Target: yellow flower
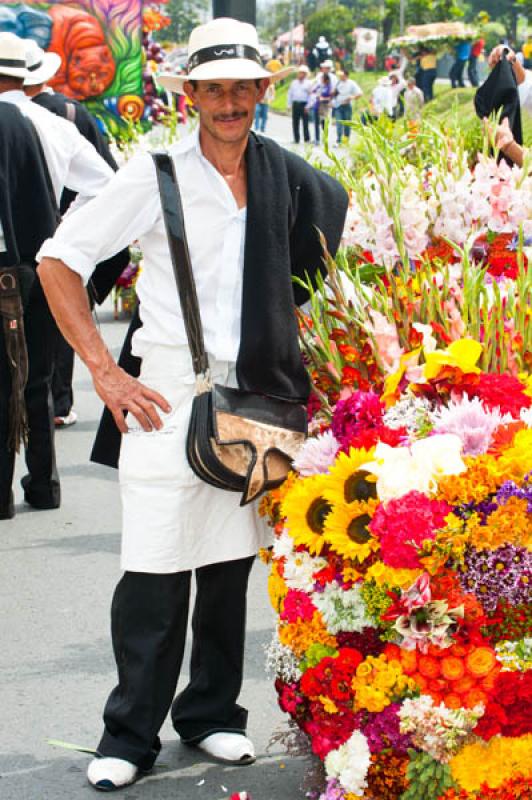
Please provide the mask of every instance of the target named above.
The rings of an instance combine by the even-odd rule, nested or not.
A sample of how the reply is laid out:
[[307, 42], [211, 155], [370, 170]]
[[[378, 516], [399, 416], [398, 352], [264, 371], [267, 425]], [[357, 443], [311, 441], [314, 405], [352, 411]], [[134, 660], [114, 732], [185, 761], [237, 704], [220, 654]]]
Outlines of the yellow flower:
[[332, 699], [325, 695], [319, 695], [318, 699], [322, 704], [325, 711], [330, 714], [338, 713], [339, 710], [336, 705]]
[[286, 494], [282, 502], [281, 509], [282, 516], [286, 518], [286, 527], [297, 545], [302, 545], [312, 554], [319, 555], [325, 544], [323, 536], [323, 528], [325, 519], [331, 508], [330, 503], [324, 498], [325, 475], [314, 475], [296, 481]]
[[513, 776], [520, 774], [527, 777], [532, 775], [532, 734], [527, 734], [523, 736], [514, 738], [495, 736], [486, 743], [478, 741], [464, 746], [456, 756], [450, 762], [451, 771], [454, 779], [467, 791], [477, 791], [484, 782], [491, 788], [496, 788]]
[[368, 526], [378, 504], [378, 500], [370, 500], [366, 502], [353, 502], [349, 504], [342, 503], [333, 507], [325, 521], [324, 528], [324, 537], [334, 551], [343, 558], [351, 559], [360, 563], [366, 560], [372, 553], [377, 551], [380, 547], [378, 540], [371, 533]]
[[532, 470], [532, 429], [528, 428], [523, 430], [518, 431], [514, 438], [512, 446], [503, 452], [499, 460], [500, 469], [504, 472], [506, 479], [521, 480], [528, 472]]
[[513, 544], [519, 546], [525, 546], [532, 550], [532, 519], [528, 509], [527, 500], [514, 497], [511, 497], [505, 504], [499, 507], [487, 517], [485, 524], [481, 524], [477, 516], [474, 521], [468, 520], [467, 525], [467, 531], [471, 544], [478, 549], [495, 549], [504, 544]]
[[361, 468], [361, 466], [373, 460], [374, 448], [367, 450], [363, 448], [351, 448], [348, 454], [341, 452], [337, 457], [327, 476], [324, 491], [324, 497], [332, 504], [342, 504], [368, 500], [377, 496], [376, 487], [376, 477]]
[[502, 459], [497, 459], [493, 456], [485, 454], [472, 458], [465, 458], [467, 471], [457, 475], [441, 477], [438, 482], [438, 499], [447, 501], [450, 505], [465, 504], [472, 502], [478, 503], [485, 500], [486, 496], [496, 493], [499, 487], [511, 477], [502, 467]]
[[268, 592], [271, 604], [274, 610], [278, 615], [281, 611], [281, 604], [288, 591], [288, 588], [284, 580], [279, 573], [278, 564], [274, 562], [268, 579]]
[[366, 580], [373, 579], [378, 586], [386, 586], [391, 589], [397, 587], [403, 589], [409, 588], [421, 574], [423, 570], [419, 569], [410, 569], [394, 568], [386, 566], [383, 562], [377, 560], [367, 571], [365, 575]]
[[298, 623], [292, 623], [284, 624], [279, 627], [279, 639], [282, 644], [289, 646], [298, 658], [302, 658], [309, 647], [313, 644], [324, 644], [332, 647], [336, 647], [336, 641], [335, 637], [328, 633], [320, 613], [316, 611], [311, 620], [307, 621], [298, 620]]
[[479, 374], [481, 370], [476, 365], [483, 349], [481, 344], [471, 339], [460, 339], [451, 343], [446, 351], [437, 351], [425, 353], [425, 364], [423, 368], [423, 375], [426, 381], [430, 381], [438, 376], [442, 369], [448, 366], [458, 369], [464, 374]]
[[355, 583], [364, 577], [360, 572], [353, 567], [345, 563], [342, 570], [342, 577], [345, 584], [350, 582]]
[[363, 678], [367, 677], [372, 674], [373, 670], [372, 664], [368, 661], [370, 660], [368, 659], [359, 664], [356, 670], [356, 678]]
[[419, 347], [412, 351], [403, 354], [400, 358], [399, 367], [397, 371], [387, 376], [384, 383], [384, 387], [381, 399], [387, 408], [392, 407], [397, 401], [400, 395], [399, 386], [404, 375], [407, 370], [418, 365], [419, 357], [422, 348]]

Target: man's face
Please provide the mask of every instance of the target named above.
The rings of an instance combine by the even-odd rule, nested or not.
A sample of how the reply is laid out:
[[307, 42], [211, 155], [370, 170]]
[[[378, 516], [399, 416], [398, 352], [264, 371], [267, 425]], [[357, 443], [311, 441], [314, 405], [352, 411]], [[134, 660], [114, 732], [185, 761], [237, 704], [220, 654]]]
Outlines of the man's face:
[[220, 80], [213, 81], [195, 81], [195, 87], [189, 82], [185, 83], [185, 91], [199, 111], [201, 129], [219, 142], [228, 144], [239, 142], [246, 138], [253, 122], [256, 103], [262, 99], [268, 85], [267, 79], [261, 81], [249, 80]]

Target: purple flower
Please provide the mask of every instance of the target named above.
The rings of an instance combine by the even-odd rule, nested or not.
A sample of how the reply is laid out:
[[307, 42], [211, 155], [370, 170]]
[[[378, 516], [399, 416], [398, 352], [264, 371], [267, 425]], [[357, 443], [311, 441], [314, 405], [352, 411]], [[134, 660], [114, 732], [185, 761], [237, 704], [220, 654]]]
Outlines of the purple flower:
[[512, 605], [529, 604], [532, 600], [532, 553], [524, 547], [507, 544], [494, 550], [477, 550], [471, 546], [467, 548], [463, 564], [458, 570], [458, 576], [463, 590], [476, 596], [486, 611], [493, 611], [502, 598]]
[[434, 423], [433, 432], [442, 434], [447, 433], [455, 434], [461, 439], [463, 447], [463, 456], [476, 456], [486, 453], [489, 449], [494, 431], [505, 421], [498, 409], [487, 410], [479, 398], [469, 398], [464, 395], [460, 399], [451, 401], [447, 408], [443, 408], [434, 414], [433, 419]]
[[502, 485], [497, 493], [496, 498], [499, 505], [504, 505], [512, 497], [527, 500], [527, 509], [528, 513], [532, 513], [532, 485], [530, 481], [531, 474], [525, 475], [524, 484], [521, 488], [513, 481], [507, 481]]
[[392, 748], [395, 753], [400, 754], [406, 754], [409, 747], [412, 747], [412, 741], [408, 735], [400, 733], [399, 726], [400, 722], [398, 712], [400, 705], [395, 703], [387, 706], [382, 712], [368, 714], [368, 720], [362, 728], [364, 734], [367, 738], [371, 753], [378, 753], [387, 748]]

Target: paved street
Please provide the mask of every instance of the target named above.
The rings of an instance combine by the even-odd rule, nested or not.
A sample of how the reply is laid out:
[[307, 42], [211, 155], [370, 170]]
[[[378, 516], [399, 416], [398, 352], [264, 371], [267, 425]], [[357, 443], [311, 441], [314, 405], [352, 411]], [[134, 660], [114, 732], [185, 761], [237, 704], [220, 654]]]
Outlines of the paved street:
[[[75, 426], [57, 432], [58, 461], [62, 480], [63, 503], [59, 511], [34, 511], [24, 506], [19, 480], [23, 473], [22, 459], [18, 459], [15, 485], [17, 518], [0, 523], [0, 704], [2, 725], [0, 731], [0, 800], [79, 800], [96, 796], [84, 778], [89, 755], [49, 744], [53, 739], [85, 748], [94, 747], [100, 734], [102, 704], [116, 679], [108, 631], [110, 598], [120, 573], [118, 560], [120, 517], [115, 471], [89, 464], [89, 451], [101, 408], [85, 368], [77, 362], [75, 378], [75, 407], [80, 419]], [[202, 760], [198, 754], [180, 745], [170, 725], [162, 729], [163, 750], [153, 774], [119, 795], [124, 800], [221, 800], [232, 792], [247, 790], [255, 800], [304, 799], [303, 779], [313, 763], [310, 758], [289, 756], [284, 746], [272, 740], [288, 728], [277, 706], [273, 687], [265, 674], [263, 647], [270, 641], [273, 619], [266, 593], [267, 570], [259, 563], [253, 571], [250, 594], [246, 678], [241, 701], [250, 709], [249, 730], [260, 754], [256, 764], [249, 767], [226, 767]], [[102, 332], [113, 352], [117, 355], [128, 321], [113, 321], [110, 304], [99, 315]]]

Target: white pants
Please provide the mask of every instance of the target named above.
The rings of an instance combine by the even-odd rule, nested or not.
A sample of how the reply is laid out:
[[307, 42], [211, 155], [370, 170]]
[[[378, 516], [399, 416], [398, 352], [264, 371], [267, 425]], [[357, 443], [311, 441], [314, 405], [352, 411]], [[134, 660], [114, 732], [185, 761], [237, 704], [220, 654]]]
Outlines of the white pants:
[[[160, 412], [164, 427], [159, 431], [144, 432], [132, 415], [127, 416], [130, 432], [123, 437], [119, 467], [123, 521], [121, 567], [128, 572], [171, 573], [188, 570], [214, 563], [239, 559], [256, 554], [260, 548], [271, 544], [271, 530], [258, 515], [256, 502], [240, 508], [240, 494], [210, 487], [194, 475], [186, 458], [186, 439], [195, 387], [189, 347], [155, 346], [143, 357], [140, 380], [165, 397], [172, 407], [170, 414]], [[234, 364], [211, 360], [211, 372], [216, 383], [236, 386]]]

